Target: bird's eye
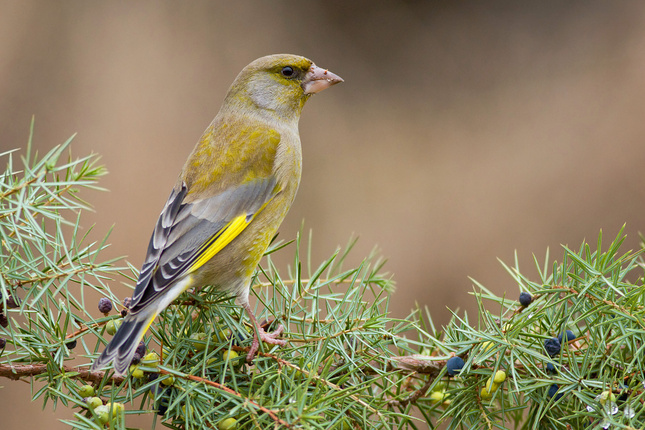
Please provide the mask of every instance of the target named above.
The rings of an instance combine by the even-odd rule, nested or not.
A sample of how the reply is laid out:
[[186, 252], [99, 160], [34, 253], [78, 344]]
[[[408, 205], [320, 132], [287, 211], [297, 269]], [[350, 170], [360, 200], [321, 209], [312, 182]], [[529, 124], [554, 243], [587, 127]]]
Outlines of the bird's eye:
[[284, 76], [289, 78], [290, 77], [294, 76], [295, 72], [293, 68], [289, 66], [286, 66], [281, 69], [281, 74]]

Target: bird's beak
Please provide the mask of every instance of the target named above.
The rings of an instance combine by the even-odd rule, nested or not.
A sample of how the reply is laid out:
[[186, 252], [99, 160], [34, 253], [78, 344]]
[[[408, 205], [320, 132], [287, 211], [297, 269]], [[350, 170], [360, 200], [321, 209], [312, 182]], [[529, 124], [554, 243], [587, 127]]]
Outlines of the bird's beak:
[[344, 81], [341, 77], [325, 69], [319, 67], [314, 64], [312, 65], [306, 74], [302, 84], [301, 84], [305, 94], [315, 94], [333, 85]]

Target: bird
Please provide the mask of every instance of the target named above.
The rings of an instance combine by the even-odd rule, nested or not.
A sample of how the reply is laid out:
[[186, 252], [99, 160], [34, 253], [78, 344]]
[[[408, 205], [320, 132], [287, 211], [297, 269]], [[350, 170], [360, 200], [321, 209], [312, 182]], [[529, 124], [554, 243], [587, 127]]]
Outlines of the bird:
[[287, 341], [279, 338], [285, 328], [280, 324], [274, 332], [267, 333], [259, 325], [249, 303], [249, 293], [252, 277], [260, 260], [292, 204], [299, 186], [302, 168], [302, 154], [298, 123], [303, 106], [312, 95], [343, 81], [339, 76], [316, 65], [305, 57], [288, 54], [277, 54], [259, 58], [242, 69], [229, 88], [218, 114], [206, 129], [186, 161], [154, 228], [127, 313], [119, 328], [102, 353], [92, 364], [91, 371], [103, 369], [113, 362], [115, 375], [124, 375], [132, 360], [138, 345], [157, 315], [174, 301], [184, 291], [210, 285], [235, 297], [237, 302], [248, 314], [254, 329], [252, 343], [246, 359], [251, 363], [258, 350], [260, 341], [276, 345], [285, 345]]

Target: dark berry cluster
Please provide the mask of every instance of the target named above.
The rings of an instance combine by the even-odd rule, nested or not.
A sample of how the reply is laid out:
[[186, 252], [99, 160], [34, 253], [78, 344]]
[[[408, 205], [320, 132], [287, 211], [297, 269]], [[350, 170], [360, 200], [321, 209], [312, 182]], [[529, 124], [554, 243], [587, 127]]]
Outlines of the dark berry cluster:
[[[576, 339], [576, 335], [570, 330], [566, 330], [556, 337], [545, 340], [544, 344], [544, 348], [547, 354], [552, 358], [559, 356], [562, 346]], [[549, 398], [553, 398], [557, 401], [565, 394], [559, 391], [559, 386], [556, 384], [552, 384], [549, 388], [547, 394]], [[557, 374], [560, 365], [557, 361], [556, 364], [551, 363], [547, 363], [546, 368], [546, 372], [553, 375]]]
[[146, 353], [147, 352], [147, 348], [144, 342], [142, 340], [137, 347], [137, 348], [133, 357], [131, 364], [138, 364]]

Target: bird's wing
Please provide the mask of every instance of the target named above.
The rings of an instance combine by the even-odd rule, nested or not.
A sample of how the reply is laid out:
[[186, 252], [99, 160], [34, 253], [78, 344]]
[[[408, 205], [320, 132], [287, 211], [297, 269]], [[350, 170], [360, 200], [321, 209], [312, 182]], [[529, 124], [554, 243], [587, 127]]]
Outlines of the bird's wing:
[[156, 299], [176, 280], [183, 275], [195, 271], [221, 250], [243, 231], [279, 191], [274, 176], [267, 178], [253, 180], [210, 197], [187, 202], [185, 198], [188, 192], [186, 184], [176, 187], [171, 194], [156, 224], [132, 299], [130, 312], [135, 313]]

